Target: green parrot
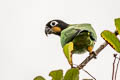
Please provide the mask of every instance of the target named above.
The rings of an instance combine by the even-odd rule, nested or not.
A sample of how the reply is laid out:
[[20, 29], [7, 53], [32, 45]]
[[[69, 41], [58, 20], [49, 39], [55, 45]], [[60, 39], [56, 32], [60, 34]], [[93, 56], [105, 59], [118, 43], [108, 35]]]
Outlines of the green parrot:
[[46, 35], [50, 34], [54, 34], [60, 36], [61, 43], [64, 53], [67, 58], [68, 61], [71, 66], [72, 67], [73, 67], [72, 56], [72, 54], [81, 54], [86, 52], [87, 50], [90, 54], [90, 55], [92, 54], [92, 50], [97, 39], [96, 33], [94, 29], [92, 28], [91, 24], [68, 24], [65, 22], [61, 20], [53, 20], [49, 21], [46, 25], [45, 29], [45, 33]]

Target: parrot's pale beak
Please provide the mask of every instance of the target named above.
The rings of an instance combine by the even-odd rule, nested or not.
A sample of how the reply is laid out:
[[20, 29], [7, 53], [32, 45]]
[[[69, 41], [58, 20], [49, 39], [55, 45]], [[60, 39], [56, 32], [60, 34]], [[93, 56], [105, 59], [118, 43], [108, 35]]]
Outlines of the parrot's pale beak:
[[47, 37], [49, 35], [47, 34], [52, 34], [53, 33], [52, 29], [47, 26], [45, 28], [45, 33]]

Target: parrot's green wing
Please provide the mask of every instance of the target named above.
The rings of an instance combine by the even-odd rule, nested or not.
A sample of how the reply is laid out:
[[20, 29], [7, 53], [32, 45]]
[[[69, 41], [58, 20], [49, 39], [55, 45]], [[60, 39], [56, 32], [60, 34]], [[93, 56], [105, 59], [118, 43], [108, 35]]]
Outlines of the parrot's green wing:
[[62, 47], [66, 46], [64, 45], [72, 41], [75, 37], [76, 36], [80, 34], [81, 34], [82, 31], [86, 31], [90, 32], [90, 36], [91, 40], [92, 40], [96, 41], [97, 37], [95, 32], [91, 25], [92, 24], [72, 24], [67, 27], [69, 28], [64, 29], [61, 33], [61, 43]]

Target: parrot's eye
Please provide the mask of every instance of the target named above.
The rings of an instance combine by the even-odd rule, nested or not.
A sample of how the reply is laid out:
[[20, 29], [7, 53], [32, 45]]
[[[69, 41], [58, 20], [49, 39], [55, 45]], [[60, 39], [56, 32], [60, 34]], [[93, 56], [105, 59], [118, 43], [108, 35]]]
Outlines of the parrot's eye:
[[49, 24], [53, 27], [55, 26], [59, 23], [57, 21], [53, 21]]

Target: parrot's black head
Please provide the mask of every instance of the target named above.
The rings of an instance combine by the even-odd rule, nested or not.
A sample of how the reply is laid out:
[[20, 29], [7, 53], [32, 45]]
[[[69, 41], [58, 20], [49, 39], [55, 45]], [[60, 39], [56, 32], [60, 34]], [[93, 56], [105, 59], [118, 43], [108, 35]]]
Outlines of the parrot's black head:
[[61, 20], [53, 20], [49, 21], [46, 25], [45, 29], [45, 33], [46, 35], [51, 34], [59, 35], [60, 36], [61, 35], [61, 31], [68, 27], [68, 24], [64, 22]]

